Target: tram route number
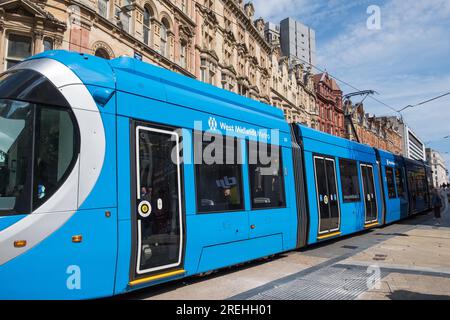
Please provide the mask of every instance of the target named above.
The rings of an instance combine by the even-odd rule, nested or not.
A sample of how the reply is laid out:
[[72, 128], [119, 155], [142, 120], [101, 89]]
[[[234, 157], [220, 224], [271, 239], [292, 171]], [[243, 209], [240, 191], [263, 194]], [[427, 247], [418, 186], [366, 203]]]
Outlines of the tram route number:
[[206, 318], [212, 315], [228, 316], [233, 315], [244, 315], [253, 315], [266, 316], [272, 314], [272, 310], [271, 305], [250, 305], [230, 304], [222, 305], [218, 308], [210, 306], [191, 306], [184, 304], [181, 306], [177, 307], [176, 312], [177, 315], [193, 315], [200, 316]]

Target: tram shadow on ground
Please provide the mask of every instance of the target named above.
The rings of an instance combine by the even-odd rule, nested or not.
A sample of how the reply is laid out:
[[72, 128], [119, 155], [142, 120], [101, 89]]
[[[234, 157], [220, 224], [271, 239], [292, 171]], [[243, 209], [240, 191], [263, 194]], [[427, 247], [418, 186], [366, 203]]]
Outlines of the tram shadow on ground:
[[[250, 269], [269, 263], [286, 258], [289, 253], [283, 253], [277, 255], [217, 270], [208, 275], [194, 276], [162, 284], [152, 287], [140, 289], [134, 292], [110, 298], [116, 300], [134, 300], [149, 299], [187, 286], [209, 281], [214, 279]], [[386, 230], [390, 225], [362, 231], [358, 233], [345, 236], [313, 245], [294, 251], [300, 254], [311, 255], [315, 255], [316, 250], [326, 249], [328, 247], [334, 250], [341, 248], [338, 244], [343, 244], [342, 248], [352, 247], [344, 245], [362, 241], [355, 249], [355, 251], [367, 249], [387, 239], [381, 236], [393, 237], [408, 236], [406, 233], [393, 233]], [[442, 213], [441, 226], [435, 226], [436, 220], [433, 219], [434, 216], [432, 211], [420, 214], [406, 219], [394, 225], [415, 226], [450, 227], [450, 214], [447, 206], [447, 213]], [[393, 300], [403, 300], [407, 299], [412, 300], [449, 300], [450, 297], [446, 296], [429, 295], [406, 291], [396, 291], [390, 294], [389, 298]], [[357, 239], [362, 236], [369, 236], [362, 239]]]
[[429, 211], [418, 215], [414, 217], [408, 218], [398, 223], [400, 225], [410, 225], [425, 226], [439, 228], [450, 228], [450, 206], [448, 202], [441, 212], [441, 219], [435, 219], [433, 211]]
[[390, 299], [391, 300], [430, 300], [434, 301], [439, 300], [446, 300], [446, 301], [450, 300], [450, 296], [426, 294], [409, 291], [403, 290], [399, 290], [391, 293], [386, 297]]
[[150, 299], [154, 296], [160, 295], [180, 288], [198, 283], [205, 282], [213, 279], [249, 269], [259, 266], [266, 263], [271, 262], [285, 258], [286, 254], [283, 253], [272, 256], [225, 268], [214, 271], [206, 275], [197, 275], [170, 282], [157, 285], [157, 286], [140, 289], [133, 292], [109, 298], [107, 299], [118, 300], [135, 300]]

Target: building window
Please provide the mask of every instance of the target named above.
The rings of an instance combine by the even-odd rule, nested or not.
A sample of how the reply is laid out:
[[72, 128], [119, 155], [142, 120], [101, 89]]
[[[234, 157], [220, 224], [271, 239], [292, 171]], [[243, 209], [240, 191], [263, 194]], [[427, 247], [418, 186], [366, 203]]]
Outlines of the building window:
[[391, 200], [392, 199], [397, 197], [395, 186], [394, 173], [394, 169], [389, 167], [386, 167], [386, 176], [388, 191], [388, 196]]
[[357, 165], [356, 161], [350, 160], [340, 159], [339, 161], [341, 182], [342, 184], [342, 190], [343, 198], [344, 202], [360, 202], [360, 191], [358, 171]]
[[164, 57], [168, 57], [169, 56], [168, 43], [168, 35], [169, 25], [166, 19], [163, 19], [162, 21], [160, 33], [161, 41], [160, 47], [161, 51], [161, 53]]
[[210, 70], [209, 73], [209, 84], [214, 85], [215, 85], [215, 72], [214, 72]]
[[54, 45], [53, 40], [49, 38], [45, 38], [43, 42], [44, 49], [44, 53], [46, 51], [50, 51], [54, 49]]
[[[216, 212], [239, 211], [244, 210], [244, 204], [242, 192], [242, 173], [240, 140], [228, 137], [227, 139], [233, 139], [231, 144], [229, 140], [225, 142], [222, 136], [219, 137], [210, 135], [212, 142], [205, 142], [195, 145], [195, 163], [202, 163], [195, 165], [196, 178], [197, 210], [200, 213], [211, 213]], [[202, 155], [202, 159], [196, 158], [200, 155]], [[215, 142], [222, 141], [222, 144]], [[198, 131], [196, 134], [202, 135]], [[201, 138], [195, 140], [201, 141]]]
[[98, 5], [99, 15], [107, 19], [109, 15], [109, 0], [98, 0]]
[[119, 20], [118, 24], [121, 28], [124, 31], [128, 33], [130, 32], [130, 14], [126, 12], [122, 12], [120, 9], [116, 9], [116, 16]]
[[128, 33], [130, 32], [130, 18], [131, 18], [129, 14], [127, 13], [126, 13], [122, 15], [122, 20], [121, 18], [122, 24], [122, 29]]
[[180, 45], [180, 65], [182, 68], [186, 68], [186, 61], [187, 49], [186, 44], [182, 43]]
[[32, 41], [31, 37], [24, 36], [15, 34], [10, 34], [8, 38], [8, 45], [6, 59], [6, 68], [8, 69], [19, 63], [32, 55]]
[[144, 37], [144, 43], [150, 46], [151, 46], [151, 38], [152, 30], [151, 21], [153, 17], [153, 13], [151, 9], [146, 6], [144, 9], [143, 29]]
[[201, 70], [201, 80], [202, 82], [206, 82], [207, 78], [207, 75], [206, 70], [207, 69], [203, 68]]
[[[272, 147], [261, 143], [249, 143], [249, 147], [256, 150], [249, 150], [249, 158], [253, 155], [256, 159], [249, 159], [249, 170], [251, 191], [251, 195], [252, 209], [284, 208], [286, 204], [284, 186], [284, 179], [282, 163], [281, 148], [276, 146], [278, 155], [272, 155]], [[261, 163], [266, 161], [261, 161], [260, 154], [272, 160], [269, 164]]]

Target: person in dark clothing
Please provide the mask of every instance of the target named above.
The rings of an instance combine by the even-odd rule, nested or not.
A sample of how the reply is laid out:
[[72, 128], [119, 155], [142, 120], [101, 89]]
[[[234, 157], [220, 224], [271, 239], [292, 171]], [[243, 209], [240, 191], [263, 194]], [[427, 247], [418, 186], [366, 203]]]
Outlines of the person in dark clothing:
[[436, 225], [440, 225], [441, 213], [441, 209], [443, 205], [442, 200], [437, 189], [434, 189], [433, 192], [432, 202], [434, 209], [434, 217], [437, 221]]

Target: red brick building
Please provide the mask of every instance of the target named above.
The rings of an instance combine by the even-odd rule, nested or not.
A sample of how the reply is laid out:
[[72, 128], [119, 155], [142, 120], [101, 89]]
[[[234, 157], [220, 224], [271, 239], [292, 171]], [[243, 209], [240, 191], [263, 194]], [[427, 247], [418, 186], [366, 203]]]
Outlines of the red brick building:
[[317, 98], [317, 103], [319, 110], [319, 125], [318, 130], [338, 136], [345, 137], [344, 111], [342, 101], [342, 92], [335, 80], [326, 73], [314, 75], [314, 85]]

